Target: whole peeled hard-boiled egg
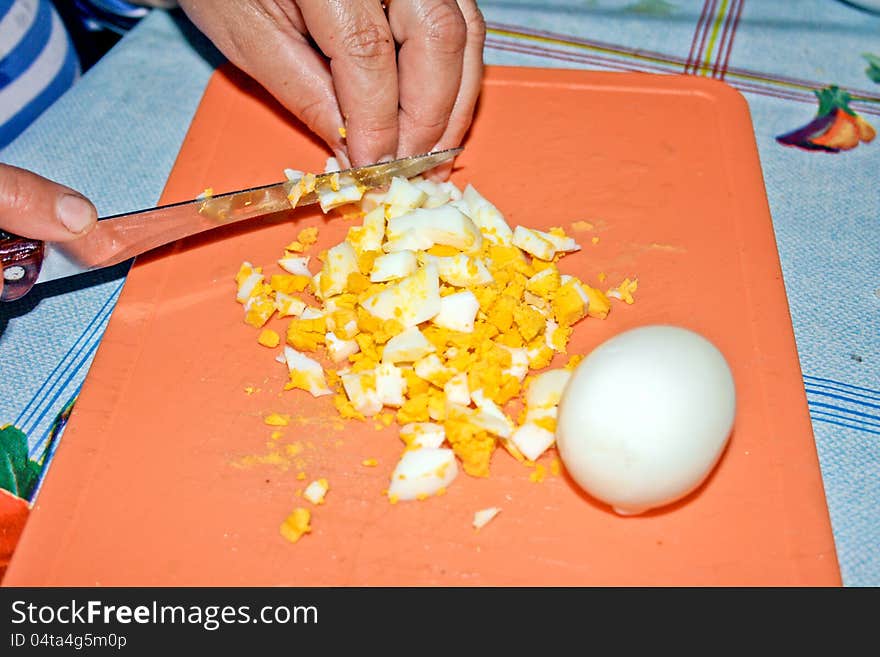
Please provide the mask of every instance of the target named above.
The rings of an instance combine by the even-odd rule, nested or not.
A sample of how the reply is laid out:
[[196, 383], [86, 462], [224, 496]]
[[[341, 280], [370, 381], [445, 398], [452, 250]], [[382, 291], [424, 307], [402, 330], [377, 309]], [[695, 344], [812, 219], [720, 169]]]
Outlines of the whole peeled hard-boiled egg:
[[724, 356], [709, 340], [690, 330], [674, 326], [656, 325], [627, 330], [599, 345], [575, 369], [562, 394], [558, 414], [556, 437], [559, 455], [572, 478], [588, 493], [612, 506], [618, 514], [636, 514], [677, 501], [697, 488], [715, 467], [727, 443], [734, 420], [736, 403], [733, 376]]

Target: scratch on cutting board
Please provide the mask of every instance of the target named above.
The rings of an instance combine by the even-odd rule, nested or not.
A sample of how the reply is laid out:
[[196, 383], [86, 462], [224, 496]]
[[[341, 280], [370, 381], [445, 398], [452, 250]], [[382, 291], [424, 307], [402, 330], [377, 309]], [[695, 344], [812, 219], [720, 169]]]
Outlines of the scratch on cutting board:
[[630, 243], [629, 246], [634, 249], [642, 251], [656, 251], [679, 254], [680, 253], [686, 253], [686, 248], [674, 245], [654, 242], [649, 244]]

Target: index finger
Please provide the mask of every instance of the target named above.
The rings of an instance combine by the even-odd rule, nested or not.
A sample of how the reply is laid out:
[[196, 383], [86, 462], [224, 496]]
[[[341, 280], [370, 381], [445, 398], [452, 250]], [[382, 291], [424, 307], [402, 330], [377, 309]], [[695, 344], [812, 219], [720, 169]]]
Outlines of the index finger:
[[388, 9], [389, 21], [396, 38], [401, 44], [398, 60], [399, 73], [400, 137], [397, 155], [401, 157], [427, 152], [440, 138], [446, 129], [460, 87], [466, 42], [466, 22], [455, 0], [395, 0]]
[[348, 151], [352, 166], [368, 164], [385, 159], [392, 159], [396, 155], [398, 142], [398, 88], [395, 44], [385, 15], [378, 0], [300, 0], [300, 9], [309, 32], [317, 45], [329, 59], [337, 98], [346, 124]]

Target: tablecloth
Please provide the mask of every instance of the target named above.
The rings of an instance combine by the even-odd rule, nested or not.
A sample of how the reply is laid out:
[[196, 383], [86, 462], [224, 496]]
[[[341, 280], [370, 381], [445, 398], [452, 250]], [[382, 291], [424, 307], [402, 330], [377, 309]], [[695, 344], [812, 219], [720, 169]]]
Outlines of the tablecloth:
[[[870, 138], [880, 119], [880, 15], [839, 0], [576, 0], [562, 1], [481, 0], [488, 31], [484, 60], [489, 64], [694, 74], [721, 79], [741, 91], [749, 102], [767, 190], [844, 586], [880, 586], [880, 172], [880, 140]], [[156, 204], [211, 72], [223, 59], [179, 14], [155, 10], [138, 25], [69, 92], [0, 155], [2, 161], [25, 167], [78, 189], [94, 200], [102, 216]], [[0, 484], [32, 503], [51, 464], [51, 459], [130, 266], [123, 264], [104, 271], [39, 286], [22, 301], [0, 307], [0, 443], [8, 471], [26, 441], [30, 476], [0, 475]]]

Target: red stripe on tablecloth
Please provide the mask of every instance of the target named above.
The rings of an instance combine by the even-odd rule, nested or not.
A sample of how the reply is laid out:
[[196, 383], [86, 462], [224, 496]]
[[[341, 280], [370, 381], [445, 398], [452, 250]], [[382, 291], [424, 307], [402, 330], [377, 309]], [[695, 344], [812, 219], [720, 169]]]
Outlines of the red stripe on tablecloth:
[[735, 17], [732, 26], [727, 50], [721, 70], [719, 79], [724, 80], [728, 67], [734, 39], [740, 20], [745, 0], [741, 0], [738, 5]]
[[[605, 57], [581, 53], [554, 50], [543, 46], [528, 44], [517, 44], [488, 38], [485, 45], [491, 49], [529, 55], [573, 63], [598, 65], [612, 70], [627, 71], [645, 71], [672, 74], [674, 70], [651, 64], [621, 62]], [[814, 105], [816, 101], [815, 95], [809, 90], [802, 91], [762, 86], [758, 83], [727, 80], [728, 84], [740, 90], [778, 99], [791, 100]], [[880, 108], [856, 101], [850, 105], [860, 113], [880, 116]]]
[[703, 8], [694, 32], [687, 60], [686, 60], [684, 68], [684, 73], [688, 73], [692, 63], [695, 49], [701, 30], [706, 19], [709, 4], [709, 0], [704, 0]]
[[639, 72], [674, 73], [676, 71], [657, 65], [650, 65], [622, 62], [610, 58], [593, 55], [555, 51], [544, 47], [521, 44], [516, 44], [490, 39], [486, 39], [486, 47], [497, 50], [517, 53], [582, 64], [589, 64], [600, 65], [613, 70]]
[[717, 8], [717, 0], [711, 0], [711, 4], [709, 12], [709, 19], [706, 21], [705, 28], [702, 35], [699, 49], [695, 57], [693, 70], [692, 73], [697, 75], [699, 69], [705, 47], [711, 24]]
[[[540, 30], [534, 30], [520, 26], [497, 23], [488, 23], [487, 28], [511, 33], [518, 36], [529, 36], [546, 38], [561, 42], [561, 45], [586, 46], [606, 51], [612, 54], [627, 55], [643, 58], [647, 57], [672, 65], [685, 65], [685, 59], [653, 51], [631, 49], [623, 46]], [[725, 73], [744, 77], [757, 78], [753, 83], [775, 82], [783, 84], [789, 84], [803, 87], [811, 93], [815, 89], [827, 86], [827, 82], [820, 82], [755, 71], [750, 69], [728, 68]], [[847, 88], [853, 96], [857, 96], [863, 101], [869, 101], [880, 102], [880, 94], [862, 89]]]
[[726, 13], [722, 30], [721, 37], [718, 48], [718, 54], [715, 58], [710, 77], [717, 78], [720, 71], [720, 67], [724, 57], [725, 49], [727, 46], [731, 25], [736, 8], [738, 5], [738, 0], [733, 0], [731, 5]]

